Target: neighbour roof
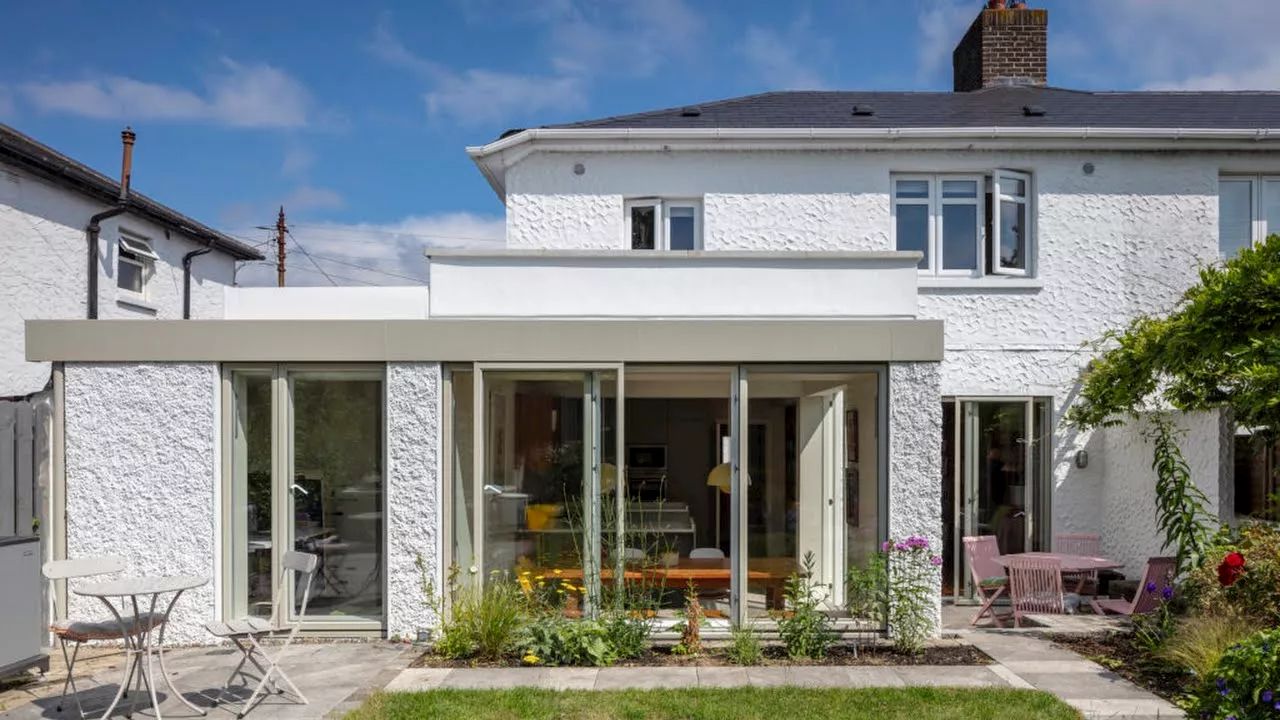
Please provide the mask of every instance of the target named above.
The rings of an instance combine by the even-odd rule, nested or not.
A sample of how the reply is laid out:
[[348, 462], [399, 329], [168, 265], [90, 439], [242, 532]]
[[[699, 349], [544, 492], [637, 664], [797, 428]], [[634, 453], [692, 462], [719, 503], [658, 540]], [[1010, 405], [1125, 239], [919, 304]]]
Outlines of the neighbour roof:
[[[8, 126], [0, 123], [0, 159], [14, 162], [41, 176], [107, 204], [115, 204], [119, 199], [120, 183], [44, 145]], [[251, 246], [196, 221], [131, 189], [129, 197], [129, 211], [198, 240], [210, 243], [213, 249], [223, 252], [239, 260], [261, 260], [264, 256]]]
[[906, 92], [794, 91], [772, 92], [666, 109], [549, 126], [564, 129], [689, 129], [852, 128], [1077, 127], [1217, 129], [1222, 128], [1280, 128], [1280, 92], [1091, 92], [1049, 87], [1000, 86], [969, 92]]

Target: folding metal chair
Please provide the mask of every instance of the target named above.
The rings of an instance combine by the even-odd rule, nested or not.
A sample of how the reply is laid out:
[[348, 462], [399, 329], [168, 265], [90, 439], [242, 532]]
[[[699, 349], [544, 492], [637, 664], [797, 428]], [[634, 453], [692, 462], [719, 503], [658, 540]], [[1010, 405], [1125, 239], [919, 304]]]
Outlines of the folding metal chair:
[[[226, 622], [214, 622], [206, 624], [206, 630], [217, 637], [230, 640], [241, 651], [241, 659], [229, 677], [213, 703], [220, 704], [238, 674], [244, 676], [248, 687], [248, 677], [243, 671], [246, 663], [252, 664], [260, 673], [260, 677], [252, 693], [244, 702], [237, 714], [242, 719], [253, 707], [269, 684], [274, 694], [284, 694], [277, 683], [277, 678], [286, 685], [300, 704], [309, 704], [307, 700], [279, 666], [282, 656], [297, 635], [300, 627], [300, 622], [288, 622], [288, 609], [282, 601], [291, 582], [297, 577], [294, 587], [303, 587], [299, 616], [305, 615], [314, 573], [318, 564], [318, 557], [312, 553], [286, 552], [283, 557], [281, 573], [270, 619], [252, 617]], [[274, 657], [267, 653], [260, 641], [271, 640], [287, 632], [282, 643], [276, 651]]]
[[[123, 558], [111, 556], [50, 561], [43, 566], [43, 575], [51, 582], [50, 595], [54, 600], [54, 620], [49, 628], [59, 643], [67, 666], [67, 675], [56, 710], [61, 713], [69, 688], [82, 720], [86, 717], [73, 676], [75, 663], [81, 646], [90, 641], [118, 641], [122, 639], [121, 622], [114, 618], [91, 620], [68, 617], [62, 618], [63, 611], [57, 604], [56, 582], [112, 574], [124, 570], [127, 564]], [[164, 616], [159, 613], [146, 613], [139, 616], [121, 615], [126, 631], [133, 636], [164, 623]], [[132, 672], [123, 685], [126, 689], [132, 680]], [[72, 645], [72, 651], [68, 654], [68, 645]]]

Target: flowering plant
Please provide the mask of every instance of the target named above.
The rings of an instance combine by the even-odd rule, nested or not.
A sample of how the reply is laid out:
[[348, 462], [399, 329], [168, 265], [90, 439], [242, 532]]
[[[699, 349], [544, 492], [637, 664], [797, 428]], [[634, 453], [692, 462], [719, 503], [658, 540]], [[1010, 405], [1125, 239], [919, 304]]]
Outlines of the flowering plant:
[[1227, 554], [1217, 568], [1219, 583], [1224, 587], [1228, 587], [1234, 584], [1240, 577], [1244, 571], [1245, 563], [1245, 558], [1240, 552], [1232, 552]]
[[902, 541], [887, 540], [880, 547], [888, 573], [889, 606], [888, 611], [889, 630], [896, 649], [907, 654], [921, 653], [925, 642], [933, 633], [937, 620], [937, 591], [939, 583], [938, 570], [943, 560], [931, 551], [929, 539], [913, 535]]
[[1280, 717], [1280, 628], [1259, 632], [1225, 651], [1192, 700], [1190, 716], [1210, 718], [1217, 720], [1259, 720]]

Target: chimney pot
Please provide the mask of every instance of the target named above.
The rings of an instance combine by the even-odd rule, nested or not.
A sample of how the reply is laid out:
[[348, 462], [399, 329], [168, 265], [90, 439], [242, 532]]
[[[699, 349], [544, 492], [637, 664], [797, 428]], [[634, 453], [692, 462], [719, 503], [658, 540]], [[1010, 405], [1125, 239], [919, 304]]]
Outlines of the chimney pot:
[[122, 145], [122, 167], [120, 183], [121, 186], [119, 200], [122, 204], [127, 200], [130, 190], [132, 157], [133, 147], [137, 136], [128, 125], [121, 133]]

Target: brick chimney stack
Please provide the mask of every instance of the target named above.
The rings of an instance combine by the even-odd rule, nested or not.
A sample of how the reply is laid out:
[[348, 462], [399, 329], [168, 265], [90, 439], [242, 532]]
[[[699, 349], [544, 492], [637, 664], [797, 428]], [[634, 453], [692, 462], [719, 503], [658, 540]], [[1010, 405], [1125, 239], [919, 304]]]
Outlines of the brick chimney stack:
[[967, 92], [997, 85], [1030, 85], [1043, 86], [1047, 84], [1047, 42], [1048, 10], [1028, 9], [1025, 2], [1014, 2], [1008, 8], [1006, 0], [989, 0], [954, 50], [953, 57], [954, 91]]

